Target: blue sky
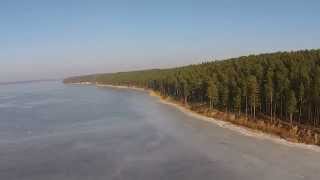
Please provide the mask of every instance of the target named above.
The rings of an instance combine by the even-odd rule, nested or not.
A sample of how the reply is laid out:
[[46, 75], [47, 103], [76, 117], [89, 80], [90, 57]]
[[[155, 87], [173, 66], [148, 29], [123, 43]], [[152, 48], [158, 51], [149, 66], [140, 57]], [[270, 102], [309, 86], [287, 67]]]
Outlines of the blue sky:
[[312, 0], [305, 1], [291, 0], [227, 0], [223, 1], [207, 0], [161, 0], [156, 1], [128, 0], [0, 0], [0, 81], [12, 81], [45, 78], [61, 78], [66, 76], [102, 72], [110, 72], [149, 68], [168, 67], [200, 62], [211, 57], [219, 59], [254, 53], [315, 48], [320, 48], [320, 1]]

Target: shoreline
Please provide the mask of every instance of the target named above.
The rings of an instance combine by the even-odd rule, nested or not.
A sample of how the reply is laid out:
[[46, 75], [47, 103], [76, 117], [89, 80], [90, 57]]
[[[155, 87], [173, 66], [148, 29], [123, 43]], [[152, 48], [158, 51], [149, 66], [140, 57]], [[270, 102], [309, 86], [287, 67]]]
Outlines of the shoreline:
[[285, 146], [293, 147], [320, 152], [320, 147], [316, 145], [299, 142], [294, 142], [271, 133], [264, 132], [260, 130], [256, 129], [249, 128], [241, 125], [234, 124], [231, 122], [207, 116], [207, 115], [196, 112], [183, 105], [168, 99], [161, 96], [157, 93], [152, 90], [150, 90], [133, 86], [132, 87], [128, 86], [122, 86], [106, 84], [93, 83], [87, 82], [83, 82], [81, 83], [71, 83], [69, 84], [82, 85], [94, 85], [97, 87], [104, 87], [118, 89], [127, 89], [139, 91], [147, 92], [149, 96], [156, 97], [160, 103], [171, 106], [186, 114], [195, 118], [201, 120], [214, 124], [222, 128], [228, 129], [232, 131], [236, 132], [242, 135], [259, 139], [266, 140], [282, 145], [287, 145]]

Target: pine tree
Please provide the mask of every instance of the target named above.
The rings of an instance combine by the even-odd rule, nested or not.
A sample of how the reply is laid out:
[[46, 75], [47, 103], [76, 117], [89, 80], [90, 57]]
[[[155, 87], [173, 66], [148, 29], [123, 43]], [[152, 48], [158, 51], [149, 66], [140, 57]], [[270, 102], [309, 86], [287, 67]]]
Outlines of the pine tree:
[[211, 80], [208, 83], [207, 91], [207, 95], [209, 99], [210, 107], [211, 110], [215, 105], [217, 103], [218, 97], [218, 89], [215, 83]]
[[289, 90], [287, 102], [287, 112], [289, 113], [290, 123], [293, 124], [293, 114], [296, 112], [297, 108], [296, 110], [297, 106], [297, 102], [294, 91], [293, 90]]
[[251, 75], [248, 78], [248, 93], [250, 104], [251, 107], [253, 112], [252, 113], [254, 120], [256, 117], [256, 110], [258, 99], [258, 84], [255, 76]]
[[302, 82], [300, 82], [300, 85], [298, 91], [299, 107], [299, 123], [301, 123], [302, 110], [304, 103], [304, 95], [305, 91], [304, 93], [305, 89], [304, 86]]
[[237, 85], [234, 90], [234, 92], [233, 96], [234, 96], [233, 100], [234, 100], [233, 102], [235, 111], [237, 111], [239, 117], [241, 114], [241, 99], [242, 101], [241, 96], [241, 90]]
[[[270, 70], [268, 70], [266, 74], [265, 86], [264, 86], [266, 98], [266, 102], [267, 104], [269, 103], [270, 118], [272, 122], [273, 108], [273, 72]], [[268, 108], [267, 108], [268, 106], [266, 105], [266, 113], [268, 112]]]

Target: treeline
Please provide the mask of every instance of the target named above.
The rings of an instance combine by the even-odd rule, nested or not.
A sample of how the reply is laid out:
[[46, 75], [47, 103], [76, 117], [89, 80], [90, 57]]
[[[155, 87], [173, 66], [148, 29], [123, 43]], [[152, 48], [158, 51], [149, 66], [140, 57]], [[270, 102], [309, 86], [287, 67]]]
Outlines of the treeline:
[[75, 82], [87, 82], [118, 85], [135, 86], [152, 89], [159, 92], [164, 96], [169, 96], [177, 100], [182, 101], [187, 104], [202, 104], [213, 109], [217, 109], [221, 111], [234, 113], [238, 116], [245, 116], [252, 120], [258, 117], [264, 117], [271, 121], [285, 121], [294, 125], [306, 125], [314, 127], [319, 127], [320, 123], [320, 50], [302, 50], [304, 51], [270, 53], [270, 54], [253, 55], [212, 62], [206, 62], [201, 64], [169, 69], [156, 69], [150, 70], [93, 75], [70, 78], [65, 80], [66, 83]]

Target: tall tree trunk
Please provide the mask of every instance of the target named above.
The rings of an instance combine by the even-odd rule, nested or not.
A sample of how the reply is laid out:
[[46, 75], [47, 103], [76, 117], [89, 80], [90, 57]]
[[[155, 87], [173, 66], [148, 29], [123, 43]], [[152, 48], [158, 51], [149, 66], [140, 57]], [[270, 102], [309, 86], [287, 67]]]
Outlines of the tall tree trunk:
[[270, 114], [271, 122], [273, 122], [272, 112], [273, 113], [272, 111], [274, 110], [272, 109], [273, 103], [273, 97], [271, 96], [273, 96], [271, 93], [270, 104]]
[[275, 121], [277, 120], [277, 103], [275, 103], [274, 108], [274, 113], [273, 114], [275, 115], [273, 116]]
[[299, 112], [299, 121], [298, 119], [299, 124], [301, 124], [301, 120], [302, 108], [302, 99], [300, 99]]
[[283, 119], [283, 109], [282, 96], [280, 99], [280, 119]]
[[255, 120], [256, 112], [256, 98], [254, 96], [254, 100], [253, 111], [253, 116]]
[[311, 113], [312, 115], [311, 110], [311, 104], [309, 104], [308, 109], [308, 120], [309, 120], [308, 124], [312, 124], [312, 117]]
[[246, 108], [245, 106], [246, 119], [248, 118], [248, 109], [247, 96], [246, 97]]
[[313, 124], [315, 128], [316, 122], [316, 110], [314, 106], [313, 117]]

